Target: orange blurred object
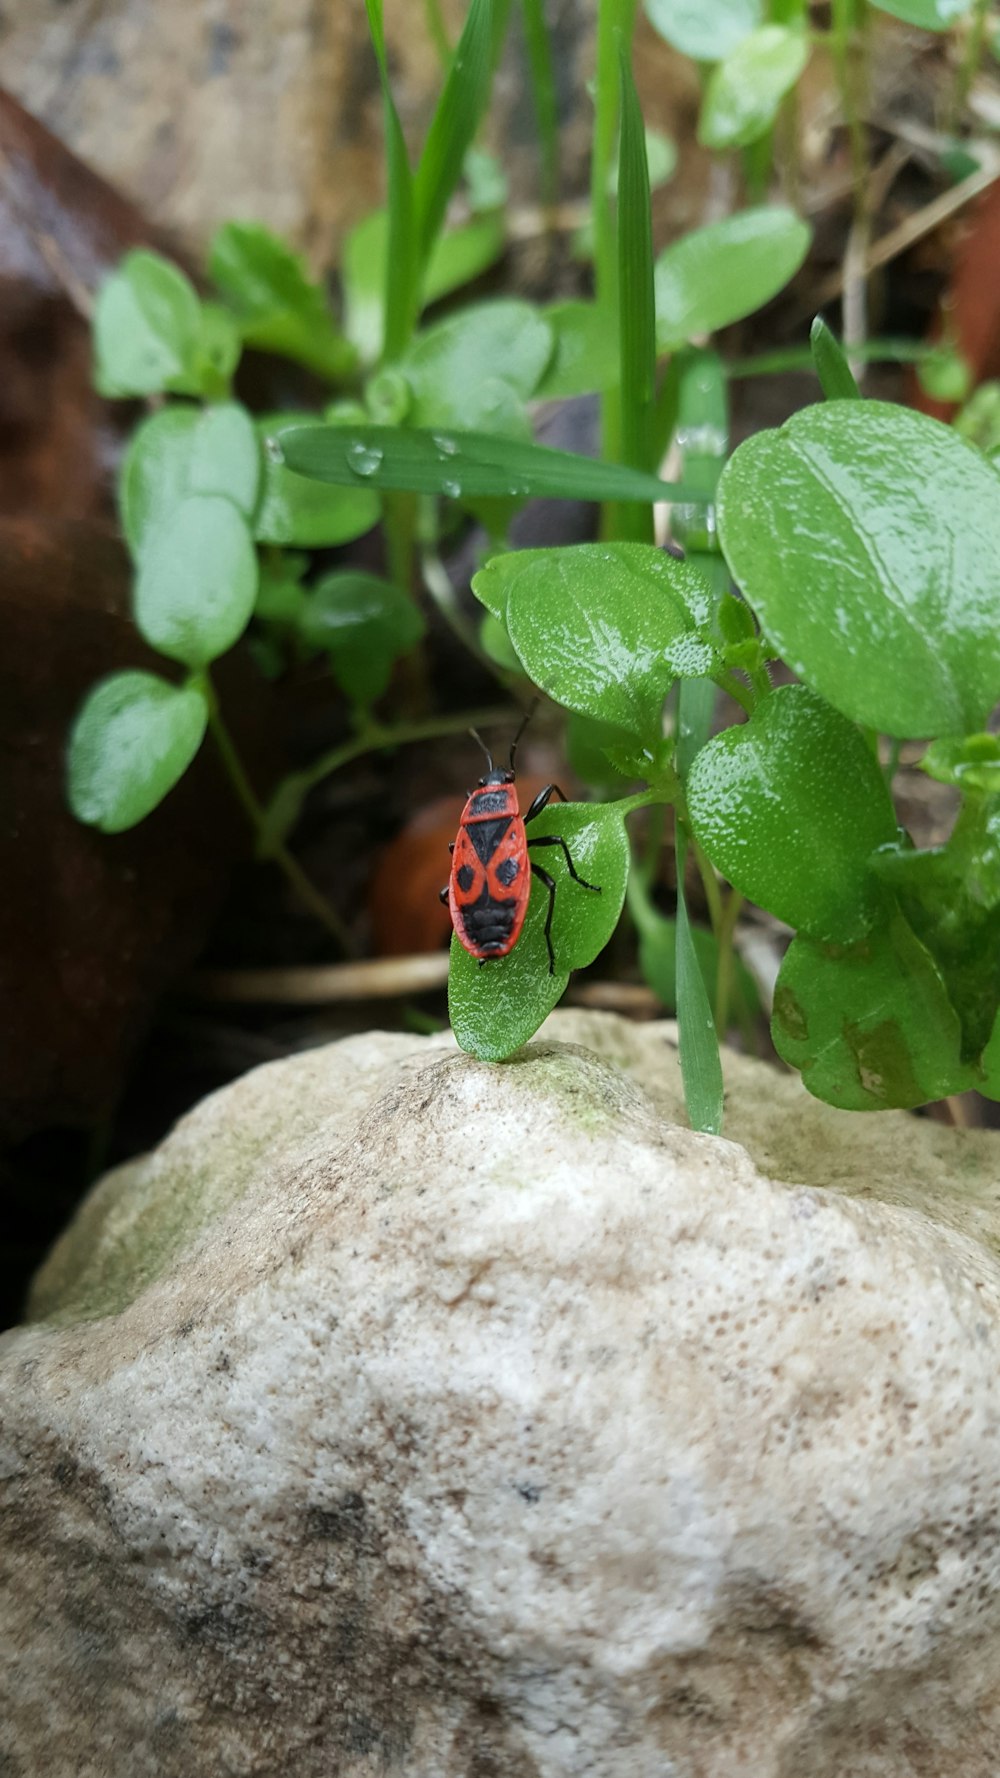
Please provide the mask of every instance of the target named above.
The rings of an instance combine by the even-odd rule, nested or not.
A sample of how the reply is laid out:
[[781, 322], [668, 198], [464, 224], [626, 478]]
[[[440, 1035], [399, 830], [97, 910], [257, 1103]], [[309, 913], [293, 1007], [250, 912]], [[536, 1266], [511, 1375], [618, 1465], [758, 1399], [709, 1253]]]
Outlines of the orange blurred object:
[[[369, 887], [368, 906], [372, 929], [372, 947], [375, 955], [386, 956], [431, 952], [444, 947], [452, 929], [449, 910], [439, 899], [439, 891], [448, 879], [450, 866], [449, 843], [454, 840], [466, 798], [462, 795], [448, 795], [425, 804], [381, 853]], [[522, 812], [548, 781], [539, 774], [518, 775], [519, 798]]]

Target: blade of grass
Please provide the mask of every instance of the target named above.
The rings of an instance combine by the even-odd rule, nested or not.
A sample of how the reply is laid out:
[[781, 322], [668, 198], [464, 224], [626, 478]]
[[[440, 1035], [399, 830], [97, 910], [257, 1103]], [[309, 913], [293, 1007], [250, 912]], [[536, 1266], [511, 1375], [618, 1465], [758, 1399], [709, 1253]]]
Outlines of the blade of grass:
[[688, 1115], [692, 1130], [717, 1135], [721, 1132], [723, 1116], [723, 1081], [718, 1041], [712, 1010], [692, 939], [684, 888], [684, 872], [688, 842], [683, 823], [677, 822], [677, 837], [676, 989], [680, 1063]]
[[473, 140], [489, 99], [493, 69], [494, 23], [494, 0], [472, 0], [423, 148], [414, 181], [414, 197], [418, 261], [422, 273], [444, 221], [447, 206], [461, 175], [464, 157]]
[[365, 0], [369, 30], [378, 65], [383, 107], [387, 176], [387, 240], [383, 354], [390, 359], [400, 355], [411, 337], [418, 313], [420, 272], [413, 177], [401, 125], [391, 92], [384, 36], [382, 0]]
[[[597, 58], [590, 194], [594, 240], [595, 296], [606, 326], [617, 338], [618, 328], [617, 250], [614, 214], [610, 189], [617, 141], [620, 88], [619, 65], [619, 40], [630, 54], [637, 0], [599, 0], [597, 20]], [[605, 458], [619, 460], [621, 449], [621, 414], [618, 388], [607, 389], [602, 398], [602, 448]]]
[[[653, 261], [649, 178], [643, 118], [624, 41], [619, 38], [620, 128], [617, 235], [622, 460], [634, 468], [649, 470], [653, 461], [653, 408], [656, 354]], [[651, 542], [653, 533], [650, 507], [617, 508], [611, 520], [614, 535], [626, 539]]]
[[810, 332], [810, 347], [816, 372], [826, 399], [860, 398], [860, 391], [842, 348], [829, 327], [822, 317], [818, 316], [813, 321]]
[[299, 474], [336, 485], [365, 486], [374, 491], [392, 489], [453, 497], [492, 495], [521, 498], [534, 497], [610, 500], [691, 502], [699, 497], [696, 486], [665, 482], [650, 473], [530, 443], [473, 431], [442, 433], [418, 429], [358, 425], [353, 427], [319, 425], [287, 429], [274, 444], [288, 468]]
[[522, 18], [531, 79], [533, 101], [541, 151], [541, 190], [543, 203], [553, 205], [557, 197], [558, 176], [558, 114], [555, 75], [551, 44], [544, 14], [544, 0], [522, 0]]

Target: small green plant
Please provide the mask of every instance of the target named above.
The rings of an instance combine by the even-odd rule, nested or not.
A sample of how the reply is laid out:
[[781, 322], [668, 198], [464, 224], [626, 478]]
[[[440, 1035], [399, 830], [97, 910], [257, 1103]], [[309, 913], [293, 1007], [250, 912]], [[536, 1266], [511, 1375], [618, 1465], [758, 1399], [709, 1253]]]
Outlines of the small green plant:
[[[761, 307], [797, 272], [810, 232], [790, 207], [760, 202], [653, 253], [648, 145], [630, 68], [631, 0], [603, 0], [599, 10], [592, 201], [594, 297], [542, 307], [501, 297], [424, 320], [426, 306], [494, 261], [505, 241], [500, 189], [474, 157], [503, 15], [492, 0], [473, 0], [420, 160], [411, 167], [390, 90], [379, 0], [366, 0], [386, 112], [387, 208], [356, 228], [344, 252], [340, 320], [296, 257], [258, 225], [228, 224], [213, 243], [208, 270], [220, 300], [203, 301], [182, 273], [150, 253], [131, 254], [100, 294], [95, 321], [98, 383], [107, 394], [162, 400], [137, 431], [120, 474], [122, 523], [136, 564], [136, 626], [180, 676], [121, 673], [93, 688], [71, 737], [70, 798], [79, 817], [114, 833], [143, 818], [180, 777], [211, 729], [259, 840], [343, 940], [287, 844], [309, 788], [364, 750], [453, 731], [510, 711], [381, 716], [395, 661], [421, 645], [428, 598], [518, 702], [536, 688], [567, 713], [567, 752], [596, 799], [544, 812], [531, 831], [564, 835], [580, 874], [602, 894], [556, 897], [550, 974], [543, 897], [533, 896], [516, 948], [482, 967], [453, 941], [449, 1008], [458, 1042], [484, 1060], [503, 1060], [531, 1036], [579, 969], [603, 951], [627, 905], [646, 977], [677, 1010], [689, 1116], [697, 1129], [722, 1127], [718, 1034], [754, 1016], [755, 990], [732, 944], [744, 900], [766, 909], [794, 931], [774, 998], [773, 1041], [818, 1097], [849, 1110], [909, 1106], [974, 1087], [1000, 1098], [1000, 744], [985, 729], [1000, 694], [1000, 476], [975, 439], [996, 429], [970, 406], [960, 430], [860, 395], [842, 350], [822, 321], [813, 328], [811, 356], [826, 399], [728, 453], [727, 367], [698, 341]], [[265, 667], [302, 653], [323, 655], [353, 712], [353, 736], [257, 802], [224, 723], [210, 669], [249, 627]], [[730, 0], [702, 42], [703, 7], [647, 0], [652, 22], [685, 52], [717, 63], [706, 82], [701, 135], [747, 151], [770, 126], [809, 49], [804, 7]], [[927, 741], [924, 770], [955, 787], [962, 808], [947, 844], [919, 852], [899, 827], [891, 792], [900, 743]], [[232, 378], [245, 344], [287, 355], [332, 386], [323, 412], [252, 415], [233, 396]], [[540, 494], [601, 502], [599, 541], [562, 548], [511, 551], [505, 529], [521, 501]], [[530, 405], [542, 396], [599, 394], [604, 456], [598, 461], [533, 443]], [[473, 627], [439, 568], [442, 529], [471, 514], [494, 540], [472, 586], [485, 615]], [[311, 552], [357, 538], [378, 523], [384, 529], [386, 574], [316, 570]], [[677, 856], [677, 911], [667, 919], [650, 892], [668, 813]], [[553, 116], [540, 7], [526, 6], [540, 120]], [[688, 919], [686, 861], [702, 879], [712, 932]], [[653, 543], [653, 507], [666, 501], [683, 559]], [[734, 701], [742, 720], [713, 734], [718, 692]], [[444, 225], [464, 165], [466, 219]], [[643, 808], [646, 839], [636, 856], [626, 823]], [[657, 474], [672, 442], [678, 479]], [[772, 685], [775, 661], [797, 682]]]

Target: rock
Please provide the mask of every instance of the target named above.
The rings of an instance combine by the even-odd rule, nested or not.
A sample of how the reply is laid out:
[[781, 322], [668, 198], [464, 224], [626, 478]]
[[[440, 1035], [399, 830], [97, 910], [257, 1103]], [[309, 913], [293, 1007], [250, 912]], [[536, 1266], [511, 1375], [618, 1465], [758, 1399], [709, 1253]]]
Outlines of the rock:
[[951, 1132], [906, 1116], [848, 1117], [810, 1101], [796, 1081], [746, 1059], [729, 1058], [727, 1141], [683, 1129], [673, 1028], [558, 1013], [538, 1040], [507, 1066], [478, 1065], [441, 1038], [369, 1035], [261, 1068], [196, 1108], [155, 1153], [105, 1178], [38, 1277], [33, 1322], [0, 1342], [0, 1474], [4, 1506], [0, 1768], [21, 1778], [218, 1778], [375, 1778], [918, 1778], [994, 1778], [1000, 1764], [1000, 1145], [987, 1133]]

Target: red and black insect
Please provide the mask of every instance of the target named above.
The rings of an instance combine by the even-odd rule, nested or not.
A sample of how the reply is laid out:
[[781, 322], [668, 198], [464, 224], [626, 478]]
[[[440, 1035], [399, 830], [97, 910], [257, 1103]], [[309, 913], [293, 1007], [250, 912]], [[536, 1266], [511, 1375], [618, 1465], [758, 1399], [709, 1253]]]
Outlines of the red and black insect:
[[515, 784], [514, 760], [518, 742], [527, 722], [527, 716], [511, 745], [509, 770], [494, 768], [492, 756], [476, 732], [470, 730], [486, 755], [490, 769], [470, 794], [462, 814], [457, 839], [450, 847], [453, 857], [449, 883], [441, 890], [441, 900], [449, 905], [454, 930], [462, 946], [482, 964], [508, 954], [519, 940], [529, 902], [531, 874], [537, 877], [547, 889], [549, 900], [544, 929], [549, 958], [549, 974], [556, 973], [551, 933], [556, 887], [553, 877], [528, 856], [528, 846], [561, 847], [572, 880], [587, 890], [599, 893], [601, 887], [585, 882], [576, 870], [565, 839], [554, 835], [527, 836], [525, 828], [555, 796], [567, 800], [559, 787], [551, 783], [539, 792], [522, 819]]

